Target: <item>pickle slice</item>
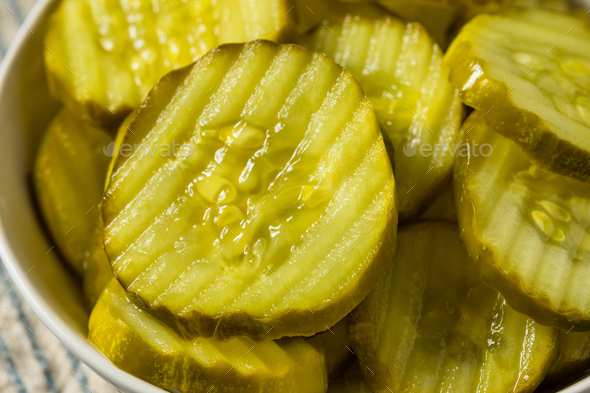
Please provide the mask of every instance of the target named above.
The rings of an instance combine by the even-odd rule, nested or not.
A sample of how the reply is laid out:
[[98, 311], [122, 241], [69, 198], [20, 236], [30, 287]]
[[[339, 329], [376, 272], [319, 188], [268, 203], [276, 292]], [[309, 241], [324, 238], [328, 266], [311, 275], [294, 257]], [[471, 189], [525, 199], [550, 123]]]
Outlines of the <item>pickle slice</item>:
[[290, 338], [262, 343], [256, 343], [246, 338], [236, 338], [223, 342], [212, 339], [197, 338], [191, 341], [184, 341], [160, 321], [142, 310], [131, 300], [117, 281], [112, 280], [99, 299], [91, 315], [89, 323], [89, 340], [112, 362], [118, 367], [144, 380], [164, 389], [176, 389], [184, 393], [200, 393], [210, 391], [221, 393], [286, 392], [324, 393], [327, 388], [327, 380], [323, 356], [302, 338]]
[[348, 336], [345, 318], [324, 332], [319, 333], [309, 338], [308, 342], [318, 349], [320, 352], [324, 353], [329, 380], [332, 380], [342, 375], [351, 365], [355, 359]]
[[167, 72], [187, 65], [200, 57], [219, 44], [234, 42], [243, 42], [261, 38], [280, 41], [289, 41], [295, 29], [295, 12], [288, 12], [292, 6], [289, 0], [246, 1], [238, 0], [171, 0], [159, 3], [148, 0], [127, 1], [107, 0], [62, 0], [57, 10], [52, 16], [45, 40], [46, 49], [44, 54], [50, 88], [55, 97], [64, 103], [70, 110], [88, 121], [103, 125], [118, 125], [131, 110], [137, 108], [152, 86]]
[[544, 169], [586, 181], [590, 180], [590, 84], [590, 26], [585, 18], [539, 9], [518, 9], [495, 15], [480, 15], [464, 26], [457, 38], [453, 42], [446, 56], [446, 64], [451, 68], [450, 79], [460, 90], [461, 99], [467, 104], [485, 113], [485, 121], [497, 131], [516, 142], [534, 164]]
[[225, 339], [241, 334], [259, 341], [294, 335], [310, 336], [334, 325], [353, 309], [370, 290], [385, 269], [394, 250], [397, 221], [394, 180], [387, 152], [371, 105], [353, 76], [323, 54], [317, 54], [295, 45], [279, 45], [265, 40], [242, 44], [227, 44], [214, 50], [193, 65], [170, 73], [156, 85], [138, 112], [127, 133], [116, 162], [103, 201], [105, 249], [116, 277], [130, 293], [139, 298], [149, 309], [187, 339], [195, 336]]
[[375, 393], [408, 392], [424, 393], [435, 392], [490, 392], [531, 392], [541, 382], [556, 354], [550, 349], [555, 345], [556, 329], [540, 325], [509, 307], [502, 296], [482, 282], [472, 261], [462, 248], [456, 224], [444, 222], [428, 222], [415, 224], [399, 230], [396, 255], [392, 264], [371, 293], [348, 317], [349, 336], [359, 360], [365, 381]]
[[530, 316], [540, 323], [576, 331], [590, 330], [590, 291], [587, 287], [590, 277], [590, 185], [568, 177], [545, 171], [530, 162], [518, 146], [488, 127], [483, 120], [486, 115], [475, 111], [464, 124], [464, 130], [468, 130], [465, 143], [472, 147], [470, 157], [465, 153], [456, 159], [454, 174], [454, 194], [463, 244], [471, 257], [476, 261], [485, 282], [500, 291], [513, 308]]
[[578, 332], [559, 330], [558, 335], [558, 355], [557, 359], [548, 373], [545, 381], [556, 383], [561, 383], [570, 380], [581, 373], [590, 369], [590, 332]]
[[108, 133], [101, 129], [85, 125], [66, 111], [61, 111], [44, 134], [34, 165], [33, 180], [37, 199], [46, 225], [57, 247], [69, 265], [78, 273], [82, 274], [85, 249], [99, 215], [98, 206], [102, 195], [109, 159], [104, 152], [111, 139]]
[[398, 189], [400, 220], [408, 220], [416, 217], [428, 207], [450, 178], [453, 159], [452, 154], [462, 119], [463, 108], [458, 98], [457, 92], [447, 80], [448, 73], [442, 65], [442, 52], [422, 26], [416, 23], [405, 23], [393, 17], [371, 18], [350, 14], [337, 21], [330, 21], [315, 30], [303, 39], [303, 45], [312, 50], [325, 53], [354, 74], [373, 104], [383, 135], [393, 146], [392, 160]]
[[452, 185], [450, 183], [443, 191], [431, 206], [424, 212], [420, 218], [422, 220], [439, 220], [453, 222], [457, 222], [457, 213], [454, 205]]

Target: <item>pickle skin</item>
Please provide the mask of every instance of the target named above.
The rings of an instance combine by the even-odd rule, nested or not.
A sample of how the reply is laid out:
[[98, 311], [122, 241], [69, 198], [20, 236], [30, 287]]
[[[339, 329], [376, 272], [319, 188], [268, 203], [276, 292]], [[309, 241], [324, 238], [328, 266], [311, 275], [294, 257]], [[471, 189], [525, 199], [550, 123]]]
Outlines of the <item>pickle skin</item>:
[[[459, 223], [461, 241], [467, 253], [476, 263], [483, 279], [488, 285], [502, 293], [512, 308], [519, 312], [529, 316], [539, 324], [556, 327], [567, 331], [571, 330], [583, 332], [590, 331], [590, 320], [587, 313], [582, 311], [558, 312], [552, 306], [549, 299], [527, 292], [522, 279], [515, 274], [506, 271], [500, 266], [496, 256], [492, 250], [484, 245], [483, 240], [476, 234], [481, 233], [475, 216], [476, 210], [475, 204], [468, 191], [465, 179], [472, 175], [467, 166], [468, 158], [459, 158], [455, 160], [453, 188]], [[481, 127], [483, 114], [475, 111], [466, 121], [463, 127], [467, 130], [474, 128], [471, 126]], [[470, 135], [476, 134], [474, 129]]]
[[[198, 393], [212, 390], [221, 393], [279, 392], [324, 393], [328, 387], [323, 355], [299, 337], [261, 344], [257, 344], [245, 338], [236, 338], [226, 343], [200, 338], [190, 341], [183, 340], [158, 321], [133, 304], [117, 281], [113, 279], [104, 291], [91, 315], [89, 323], [89, 341], [118, 367], [148, 382], [165, 389], [177, 389], [185, 393]], [[138, 333], [130, 323], [122, 319], [121, 315], [134, 320], [144, 331]]]
[[[311, 336], [333, 325], [341, 319], [360, 302], [386, 268], [394, 251], [397, 228], [397, 209], [395, 184], [392, 173], [387, 183], [388, 192], [386, 197], [389, 201], [383, 209], [387, 221], [381, 230], [378, 244], [365, 256], [366, 260], [364, 270], [348, 283], [346, 290], [325, 302], [321, 307], [310, 309], [302, 305], [297, 305], [281, 314], [262, 317], [238, 310], [215, 315], [192, 309], [180, 314], [173, 313], [165, 304], [149, 304], [148, 300], [128, 289], [130, 297], [153, 315], [164, 322], [180, 335], [188, 340], [195, 337], [215, 338], [221, 340], [226, 340], [239, 335], [246, 336], [255, 341], [262, 342], [286, 336]], [[143, 103], [130, 126], [134, 133], [126, 133], [124, 142], [132, 144], [137, 141], [138, 127], [156, 114], [150, 107], [160, 105], [167, 99], [166, 95], [174, 91], [190, 72], [201, 63], [210, 64], [211, 58], [222, 52], [236, 50], [244, 45], [232, 44], [225, 44], [213, 50], [194, 64], [169, 73], [162, 80], [156, 84]], [[104, 197], [102, 210], [106, 228], [108, 228], [112, 198]], [[386, 167], [384, 173], [391, 172], [391, 169], [380, 134], [375, 134], [381, 146], [377, 157], [383, 156]], [[365, 97], [362, 106], [373, 123], [371, 126], [377, 131], [378, 127], [370, 104]], [[269, 41], [256, 41], [245, 45], [257, 46], [281, 47]], [[115, 257], [109, 253], [108, 237], [105, 233], [105, 248], [112, 264]], [[309, 53], [306, 49], [293, 45], [282, 45], [297, 51]], [[351, 75], [344, 71], [344, 76], [358, 86]], [[115, 275], [124, 286], [128, 285], [115, 270]], [[110, 178], [106, 195], [112, 191], [111, 186], [114, 177]], [[113, 169], [115, 173], [121, 169], [118, 162]]]
[[[449, 79], [458, 88], [461, 100], [466, 104], [485, 114], [485, 122], [498, 132], [517, 143], [530, 160], [541, 168], [586, 182], [590, 181], [590, 151], [584, 150], [570, 142], [560, 138], [556, 133], [556, 126], [535, 113], [521, 109], [510, 98], [512, 87], [503, 82], [489, 78], [488, 63], [474, 54], [473, 44], [463, 39], [460, 35], [454, 40], [445, 56], [445, 61], [450, 69]], [[481, 14], [468, 23], [475, 25], [488, 16]]]
[[69, 112], [62, 110], [56, 117], [45, 132], [33, 167], [33, 184], [42, 215], [52, 237], [67, 263], [79, 274], [83, 274], [83, 263], [86, 244], [94, 229], [92, 224], [99, 216], [98, 207], [109, 160], [103, 153], [111, 138], [109, 133], [102, 129], [86, 125]]

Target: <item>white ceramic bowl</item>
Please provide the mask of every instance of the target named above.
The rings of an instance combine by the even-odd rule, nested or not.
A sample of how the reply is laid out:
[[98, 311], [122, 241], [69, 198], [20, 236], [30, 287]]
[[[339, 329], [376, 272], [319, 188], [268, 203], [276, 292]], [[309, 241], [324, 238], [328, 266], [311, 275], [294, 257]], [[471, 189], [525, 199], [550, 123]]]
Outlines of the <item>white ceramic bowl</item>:
[[[41, 320], [73, 354], [121, 391], [129, 393], [162, 393], [165, 392], [117, 368], [100, 353], [86, 340], [88, 314], [84, 308], [80, 285], [63, 265], [54, 249], [48, 252], [53, 245], [46, 236], [33, 200], [30, 184], [30, 175], [32, 163], [41, 135], [58, 108], [48, 95], [42, 57], [44, 32], [48, 15], [55, 6], [56, 0], [39, 0], [25, 21], [0, 67], [0, 145], [3, 149], [0, 155], [0, 256], [19, 291]], [[590, 392], [590, 376], [583, 376], [580, 380], [560, 391], [564, 393], [575, 393]]]

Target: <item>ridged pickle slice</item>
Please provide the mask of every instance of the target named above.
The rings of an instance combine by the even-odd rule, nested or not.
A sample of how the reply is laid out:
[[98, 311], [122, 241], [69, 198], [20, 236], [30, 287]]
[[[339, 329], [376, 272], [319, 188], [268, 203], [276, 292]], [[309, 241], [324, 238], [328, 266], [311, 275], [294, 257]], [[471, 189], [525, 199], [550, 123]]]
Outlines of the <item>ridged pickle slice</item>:
[[242, 44], [230, 44], [219, 47], [189, 67], [168, 74], [153, 89], [133, 121], [117, 159], [103, 201], [104, 234], [105, 248], [116, 277], [130, 293], [139, 298], [150, 310], [185, 337], [214, 337], [225, 339], [241, 334], [259, 341], [294, 335], [310, 336], [334, 325], [353, 309], [369, 291], [385, 269], [394, 250], [397, 224], [394, 177], [372, 106], [353, 76], [324, 55], [313, 53], [296, 45], [280, 45], [265, 40]]
[[340, 376], [354, 363], [355, 357], [349, 341], [345, 318], [324, 332], [319, 333], [309, 338], [308, 342], [318, 349], [320, 352], [324, 353], [329, 380], [331, 381]]
[[590, 185], [571, 178], [546, 171], [531, 163], [515, 143], [492, 130], [484, 121], [485, 114], [474, 112], [464, 124], [467, 145], [472, 146], [470, 158], [465, 153], [456, 159], [454, 174], [454, 196], [463, 243], [470, 256], [476, 261], [485, 282], [501, 292], [515, 309], [532, 317], [540, 323], [580, 331], [590, 330], [590, 292], [587, 287], [590, 279]]
[[33, 179], [37, 200], [46, 225], [57, 247], [67, 262], [77, 273], [82, 274], [85, 249], [99, 215], [98, 206], [101, 200], [109, 159], [103, 152], [111, 140], [108, 132], [102, 129], [86, 125], [78, 120], [69, 111], [61, 111], [46, 130], [36, 157], [33, 172]]
[[160, 321], [142, 310], [127, 294], [117, 281], [113, 279], [99, 299], [91, 315], [89, 323], [89, 341], [94, 345], [112, 362], [118, 367], [144, 380], [164, 389], [176, 389], [184, 393], [200, 393], [209, 391], [221, 393], [252, 393], [277, 392], [324, 393], [328, 387], [323, 355], [301, 338], [292, 338], [262, 343], [256, 343], [246, 338], [236, 338], [223, 342], [212, 339], [197, 338], [190, 341], [183, 340]]
[[374, 18], [350, 14], [337, 21], [330, 21], [315, 30], [302, 40], [303, 45], [312, 50], [325, 53], [355, 75], [374, 107], [383, 134], [393, 147], [392, 160], [398, 191], [400, 221], [415, 218], [429, 205], [451, 176], [454, 149], [463, 115], [463, 109], [456, 90], [447, 80], [448, 72], [443, 66], [442, 51], [420, 24], [403, 22], [395, 17], [386, 16]]
[[482, 282], [472, 261], [462, 248], [456, 224], [445, 222], [424, 222], [399, 229], [396, 255], [392, 264], [375, 288], [347, 319], [349, 334], [366, 382], [375, 393], [408, 392], [422, 393], [447, 392], [461, 393], [532, 392], [544, 377], [557, 351], [551, 351], [556, 339], [556, 329], [539, 325], [526, 316], [513, 310], [499, 293]]
[[590, 53], [590, 26], [585, 18], [539, 9], [517, 9], [494, 15], [480, 15], [464, 26], [447, 53], [445, 62], [451, 68], [450, 79], [460, 90], [461, 99], [467, 104], [486, 114], [485, 121], [497, 131], [516, 142], [532, 161], [541, 168], [586, 181], [590, 180]]
[[545, 381], [558, 383], [570, 380], [577, 375], [590, 369], [590, 332], [578, 332], [559, 330], [558, 337], [558, 355], [557, 359], [548, 373]]
[[118, 125], [131, 110], [137, 108], [153, 85], [167, 72], [189, 64], [220, 44], [234, 42], [243, 42], [261, 38], [280, 41], [291, 41], [295, 28], [295, 12], [288, 12], [292, 5], [290, 0], [245, 1], [239, 0], [169, 0], [165, 2], [154, 2], [150, 0], [125, 1], [109, 0], [62, 0], [51, 18], [46, 38], [44, 54], [50, 88], [55, 96], [72, 111], [88, 121], [103, 125]]

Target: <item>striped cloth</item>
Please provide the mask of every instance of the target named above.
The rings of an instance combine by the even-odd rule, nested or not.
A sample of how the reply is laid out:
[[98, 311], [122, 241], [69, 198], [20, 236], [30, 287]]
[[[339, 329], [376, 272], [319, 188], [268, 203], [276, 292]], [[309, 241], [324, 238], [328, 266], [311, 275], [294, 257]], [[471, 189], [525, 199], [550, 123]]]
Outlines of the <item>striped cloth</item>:
[[[34, 314], [13, 285], [2, 263], [0, 263], [0, 393], [113, 393], [117, 390], [109, 385], [71, 354]], [[36, 0], [0, 0], [0, 62], [24, 19]]]

